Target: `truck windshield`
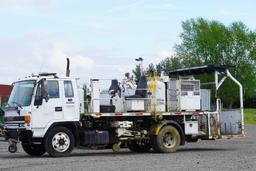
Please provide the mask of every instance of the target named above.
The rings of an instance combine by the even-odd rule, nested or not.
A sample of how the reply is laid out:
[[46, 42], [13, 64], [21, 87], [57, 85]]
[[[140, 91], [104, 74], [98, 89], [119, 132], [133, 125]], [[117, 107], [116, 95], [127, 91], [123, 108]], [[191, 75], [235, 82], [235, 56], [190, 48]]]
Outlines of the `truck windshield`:
[[18, 106], [20, 107], [25, 106], [29, 106], [31, 103], [32, 96], [35, 85], [36, 80], [28, 80], [26, 81], [22, 81], [15, 83], [13, 88], [12, 92], [8, 101], [8, 106]]

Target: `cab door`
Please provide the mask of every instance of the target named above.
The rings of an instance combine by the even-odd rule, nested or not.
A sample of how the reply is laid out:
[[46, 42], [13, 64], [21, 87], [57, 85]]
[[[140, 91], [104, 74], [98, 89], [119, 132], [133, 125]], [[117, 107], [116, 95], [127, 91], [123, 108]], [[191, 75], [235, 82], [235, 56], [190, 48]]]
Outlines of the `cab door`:
[[[38, 84], [34, 100], [34, 103], [32, 107], [31, 122], [31, 128], [33, 129], [35, 138], [36, 137], [41, 137], [43, 133], [45, 128], [47, 127], [49, 123], [63, 119], [63, 111], [61, 93], [60, 85], [60, 81], [58, 80], [47, 80], [45, 81], [41, 80]], [[42, 84], [46, 84], [45, 86], [48, 98], [46, 99], [43, 98], [44, 85]]]
[[76, 93], [74, 90], [75, 83], [73, 81], [69, 80], [64, 80], [62, 81], [63, 87], [64, 95], [63, 99], [64, 117], [66, 120], [74, 121], [79, 119], [79, 115], [76, 114], [78, 113], [77, 108], [78, 100], [74, 97], [78, 96], [74, 93]]

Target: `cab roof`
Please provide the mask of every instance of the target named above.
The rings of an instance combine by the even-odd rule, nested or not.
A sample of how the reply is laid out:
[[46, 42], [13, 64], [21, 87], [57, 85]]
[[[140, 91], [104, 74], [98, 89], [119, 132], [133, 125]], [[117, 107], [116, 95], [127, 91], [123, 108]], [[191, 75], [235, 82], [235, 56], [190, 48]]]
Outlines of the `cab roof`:
[[34, 80], [36, 81], [43, 78], [48, 79], [70, 79], [68, 80], [76, 79], [76, 80], [79, 78], [67, 77], [58, 77], [56, 73], [49, 73], [43, 72], [45, 73], [40, 73], [37, 75], [33, 74], [30, 76], [28, 76], [22, 79], [17, 80], [19, 81], [14, 82], [14, 83], [22, 81], [30, 80]]

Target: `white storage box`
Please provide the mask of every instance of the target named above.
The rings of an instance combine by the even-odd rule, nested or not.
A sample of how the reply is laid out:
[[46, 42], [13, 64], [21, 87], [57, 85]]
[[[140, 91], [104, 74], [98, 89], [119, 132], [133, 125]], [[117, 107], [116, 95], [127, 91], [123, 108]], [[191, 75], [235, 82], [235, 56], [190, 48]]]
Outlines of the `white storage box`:
[[127, 98], [126, 103], [126, 107], [127, 111], [144, 111], [145, 109], [144, 104], [144, 100], [136, 99], [132, 99], [128, 100]]
[[185, 124], [185, 135], [194, 135], [198, 134], [198, 121], [186, 121]]
[[200, 102], [201, 98], [200, 93], [200, 81], [198, 80], [178, 80], [177, 83], [178, 96], [177, 101], [178, 99], [178, 104], [177, 109], [180, 111], [195, 111], [200, 110]]

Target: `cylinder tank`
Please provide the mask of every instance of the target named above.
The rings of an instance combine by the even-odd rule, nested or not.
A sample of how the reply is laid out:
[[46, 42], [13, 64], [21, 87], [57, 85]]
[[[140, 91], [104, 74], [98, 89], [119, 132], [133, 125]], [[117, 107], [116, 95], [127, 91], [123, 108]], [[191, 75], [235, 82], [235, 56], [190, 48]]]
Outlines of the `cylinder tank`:
[[149, 80], [151, 81], [148, 81], [148, 86], [151, 93], [152, 93], [151, 98], [151, 103], [150, 107], [152, 112], [165, 112], [165, 107], [166, 103], [165, 96], [165, 86], [164, 82], [160, 81], [161, 80], [157, 77], [154, 77]]

